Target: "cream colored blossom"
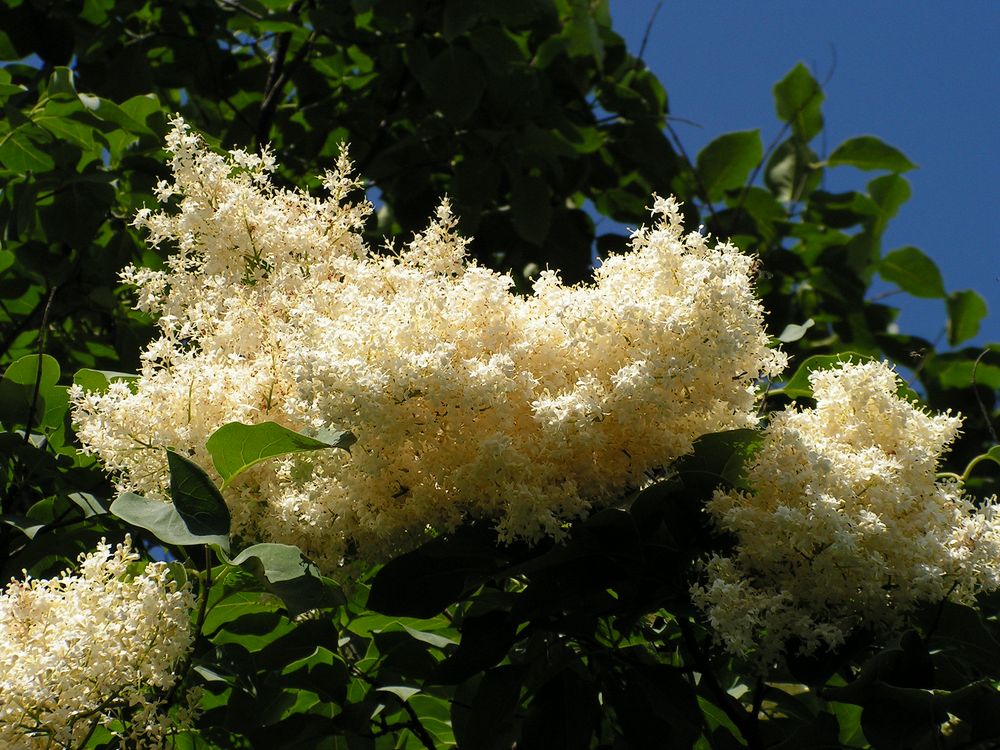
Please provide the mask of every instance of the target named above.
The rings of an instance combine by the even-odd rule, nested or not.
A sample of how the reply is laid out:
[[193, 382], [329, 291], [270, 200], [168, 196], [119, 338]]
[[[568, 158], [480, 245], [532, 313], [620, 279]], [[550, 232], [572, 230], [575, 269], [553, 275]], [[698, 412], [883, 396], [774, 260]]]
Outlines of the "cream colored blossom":
[[111, 727], [112, 723], [127, 717], [123, 736], [131, 748], [159, 747], [176, 725], [177, 717], [168, 717], [160, 700], [178, 679], [173, 669], [191, 648], [190, 611], [195, 602], [188, 586], [179, 586], [170, 579], [167, 564], [151, 563], [136, 574], [130, 566], [139, 559], [128, 539], [114, 550], [102, 541], [95, 552], [81, 556], [79, 570], [46, 580], [12, 581], [0, 597], [0, 748], [21, 749], [77, 747], [97, 723]]
[[634, 233], [630, 252], [608, 258], [587, 285], [565, 287], [553, 270], [542, 273], [529, 297], [514, 294], [512, 279], [470, 262], [446, 201], [428, 229], [399, 250], [376, 254], [360, 238], [370, 206], [346, 201], [354, 182], [345, 156], [325, 180], [328, 200], [275, 188], [268, 180], [268, 157], [212, 154], [178, 120], [168, 140], [175, 180], [160, 189], [161, 198], [180, 197], [174, 209], [142, 212], [135, 222], [172, 250], [162, 271], [132, 268], [124, 276], [137, 287], [140, 308], [160, 315], [161, 337], [145, 351], [141, 378], [131, 387], [116, 383], [107, 394], [73, 392], [81, 441], [117, 474], [120, 489], [163, 498], [167, 482], [162, 447], [183, 449], [211, 471], [204, 441], [224, 423], [272, 421], [308, 433], [327, 428], [350, 429], [359, 438], [350, 453], [334, 450], [260, 464], [225, 490], [237, 533], [247, 538], [295, 543], [330, 570], [350, 551], [374, 558], [414, 546], [432, 530], [445, 531], [472, 517], [494, 522], [505, 539], [559, 536], [566, 523], [614, 500], [690, 449], [694, 439], [707, 432], [755, 425], [756, 379], [781, 371], [785, 356], [768, 348], [760, 306], [752, 294], [753, 261], [730, 245], [712, 243], [698, 233], [685, 234], [674, 199], [655, 199], [653, 225]]
[[855, 626], [881, 630], [897, 627], [919, 605], [947, 598], [968, 603], [977, 592], [1000, 586], [1000, 528], [992, 521], [998, 506], [975, 507], [956, 481], [935, 479], [939, 458], [958, 433], [960, 418], [949, 414], [930, 415], [897, 395], [897, 375], [884, 363], [847, 364], [810, 375], [817, 407], [801, 410], [792, 407], [774, 415], [748, 472], [753, 492], [717, 491], [707, 508], [720, 528], [735, 534], [739, 542], [732, 557], [714, 557], [707, 563], [706, 582], [693, 588], [695, 598], [724, 642], [734, 653], [755, 650], [764, 663], [778, 657], [793, 638], [798, 652], [838, 646]]

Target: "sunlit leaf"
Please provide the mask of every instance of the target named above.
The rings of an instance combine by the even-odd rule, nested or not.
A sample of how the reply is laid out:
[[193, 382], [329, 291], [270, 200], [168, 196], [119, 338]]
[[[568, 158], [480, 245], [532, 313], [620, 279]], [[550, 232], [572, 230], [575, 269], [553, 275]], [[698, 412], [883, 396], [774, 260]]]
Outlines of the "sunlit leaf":
[[349, 431], [330, 431], [322, 435], [320, 439], [299, 433], [272, 422], [267, 422], [250, 425], [234, 422], [222, 426], [209, 437], [206, 446], [221, 477], [225, 486], [240, 473], [269, 458], [292, 453], [337, 448], [347, 450], [357, 440]]
[[387, 692], [392, 694], [399, 698], [401, 701], [406, 702], [414, 695], [420, 692], [419, 688], [398, 685], [396, 686], [385, 686], [376, 688], [378, 691]]
[[798, 63], [773, 89], [776, 110], [780, 119], [791, 124], [794, 131], [798, 137], [807, 142], [817, 135], [823, 127], [823, 120], [820, 110], [824, 95], [819, 84], [808, 70], [802, 63]]
[[942, 298], [946, 296], [943, 280], [936, 264], [916, 247], [908, 246], [893, 251], [884, 257], [878, 267], [879, 273], [886, 281], [897, 284], [901, 289], [917, 297], [932, 298]]
[[811, 318], [801, 324], [797, 324], [791, 323], [786, 326], [780, 334], [776, 337], [779, 342], [786, 343], [792, 343], [803, 338], [807, 331], [815, 325], [815, 321]]
[[872, 136], [860, 136], [846, 141], [839, 145], [828, 158], [827, 162], [830, 166], [845, 165], [852, 166], [864, 170], [886, 170], [897, 173], [908, 171], [916, 166], [899, 150]]

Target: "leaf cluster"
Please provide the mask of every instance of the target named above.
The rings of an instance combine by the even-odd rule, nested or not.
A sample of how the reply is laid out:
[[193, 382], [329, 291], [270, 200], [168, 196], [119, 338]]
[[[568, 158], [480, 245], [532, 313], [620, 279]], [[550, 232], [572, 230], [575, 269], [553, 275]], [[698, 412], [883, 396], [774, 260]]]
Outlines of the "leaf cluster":
[[[132, 378], [152, 323], [134, 310], [117, 274], [128, 262], [155, 267], [164, 259], [145, 248], [130, 222], [165, 174], [160, 143], [174, 111], [228, 148], [271, 144], [283, 167], [282, 182], [311, 186], [347, 143], [378, 209], [370, 235], [405, 240], [422, 227], [447, 193], [478, 261], [512, 272], [523, 292], [535, 268], [555, 267], [571, 282], [587, 278], [594, 259], [624, 249], [625, 236], [608, 225], [643, 223], [650, 194], [673, 194], [685, 202], [686, 220], [757, 255], [769, 329], [797, 367], [785, 382], [770, 384], [764, 412], [809, 399], [807, 372], [849, 357], [886, 357], [899, 365], [928, 408], [961, 410], [967, 422], [947, 468], [980, 497], [998, 491], [996, 432], [1000, 348], [960, 348], [978, 335], [986, 304], [973, 290], [948, 291], [934, 262], [917, 247], [883, 248], [885, 229], [910, 194], [908, 157], [873, 136], [855, 137], [821, 154], [823, 85], [801, 64], [773, 87], [779, 132], [742, 131], [723, 135], [692, 156], [686, 153], [661, 84], [611, 27], [607, 3], [570, 0], [291, 0], [177, 0], [3, 0], [0, 4], [0, 440], [0, 552], [4, 576], [52, 576], [101, 539], [134, 534], [150, 556], [168, 556], [198, 589], [197, 642], [182, 685], [203, 687], [200, 719], [174, 746], [188, 748], [553, 748], [976, 748], [996, 741], [1000, 668], [997, 601], [932, 607], [891, 643], [864, 632], [838, 652], [792, 660], [785, 671], [764, 676], [719, 650], [687, 599], [703, 556], [731, 542], [706, 525], [703, 503], [720, 483], [740, 486], [742, 462], [754, 449], [755, 433], [710, 435], [651, 487], [569, 530], [565, 543], [528, 548], [498, 544], [493, 530], [472, 524], [388, 563], [333, 582], [293, 547], [232, 539], [222, 491], [186, 456], [170, 453], [172, 502], [115, 493], [105, 473], [77, 449], [67, 408], [69, 379], [90, 391]], [[231, 425], [217, 431], [207, 446], [225, 483], [258, 462], [294, 451], [350, 449], [351, 434], [299, 435], [273, 424]], [[876, 276], [911, 296], [942, 300], [942, 334], [933, 340], [899, 332], [890, 298], [870, 292]], [[865, 185], [839, 194], [826, 190], [828, 170], [846, 167], [866, 173]], [[94, 732], [89, 747], [114, 746], [111, 735]]]

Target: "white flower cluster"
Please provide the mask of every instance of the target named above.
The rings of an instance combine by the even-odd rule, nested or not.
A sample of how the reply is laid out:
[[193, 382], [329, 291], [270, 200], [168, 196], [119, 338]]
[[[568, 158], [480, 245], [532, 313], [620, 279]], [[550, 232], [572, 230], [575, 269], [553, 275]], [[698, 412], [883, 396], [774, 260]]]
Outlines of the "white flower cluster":
[[162, 447], [188, 450], [203, 467], [212, 469], [204, 441], [225, 422], [274, 420], [295, 430], [350, 429], [359, 439], [350, 454], [337, 450], [272, 461], [250, 471], [225, 490], [237, 532], [245, 537], [297, 544], [329, 570], [347, 556], [376, 557], [411, 547], [432, 531], [446, 531], [468, 518], [489, 519], [506, 539], [559, 536], [567, 522], [643, 483], [647, 474], [689, 451], [694, 440], [706, 432], [753, 426], [756, 379], [781, 372], [785, 356], [768, 348], [760, 306], [752, 292], [753, 261], [728, 244], [712, 245], [699, 233], [684, 234], [676, 201], [656, 199], [653, 226], [634, 233], [630, 252], [606, 259], [590, 285], [566, 287], [552, 270], [542, 273], [529, 297], [512, 293], [513, 279], [469, 262], [446, 201], [428, 230], [397, 251], [374, 252], [359, 233], [372, 207], [345, 201], [355, 185], [346, 156], [324, 180], [329, 199], [278, 189], [269, 182], [271, 158], [237, 151], [226, 157], [209, 152], [179, 120], [168, 138], [175, 182], [159, 187], [161, 201], [180, 195], [178, 210], [145, 211], [137, 218], [155, 244], [167, 241], [174, 250], [163, 270], [131, 268], [124, 277], [138, 287], [140, 308], [160, 315], [161, 336], [146, 352], [141, 377], [132, 387], [117, 383], [105, 394], [73, 392], [78, 435], [117, 474], [121, 489], [162, 498], [167, 481]]
[[[170, 581], [165, 563], [150, 563], [136, 575], [129, 566], [139, 559], [127, 540], [115, 550], [103, 541], [93, 553], [81, 556], [79, 571], [47, 580], [31, 579], [11, 582], [0, 596], [0, 748], [22, 749], [79, 746], [96, 725], [104, 725], [124, 738], [130, 747], [159, 747], [167, 736], [191, 717], [165, 715], [161, 698], [178, 680], [173, 668], [189, 651], [192, 641], [189, 612], [195, 602], [189, 588]], [[128, 720], [124, 726], [116, 723], [125, 716]]]
[[993, 521], [998, 506], [974, 507], [956, 480], [935, 478], [939, 458], [958, 432], [961, 419], [949, 414], [931, 416], [896, 394], [899, 386], [895, 373], [884, 363], [847, 364], [810, 375], [817, 407], [806, 410], [791, 408], [774, 415], [747, 473], [754, 492], [718, 491], [707, 508], [720, 528], [735, 534], [738, 542], [732, 557], [715, 557], [708, 562], [706, 584], [693, 587], [694, 598], [732, 652], [756, 651], [763, 662], [773, 661], [786, 647], [802, 653], [840, 645], [853, 628], [861, 626], [881, 630], [897, 627], [918, 605], [950, 598], [968, 603], [977, 592], [1000, 587], [1000, 527]]

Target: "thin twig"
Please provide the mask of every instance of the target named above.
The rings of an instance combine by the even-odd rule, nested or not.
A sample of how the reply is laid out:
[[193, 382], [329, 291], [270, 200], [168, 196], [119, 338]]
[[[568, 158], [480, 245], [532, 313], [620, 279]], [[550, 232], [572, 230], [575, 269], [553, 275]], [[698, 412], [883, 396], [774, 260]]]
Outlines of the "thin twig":
[[[205, 574], [200, 593], [199, 609], [195, 623], [195, 638], [199, 637], [207, 615], [207, 605], [212, 582], [212, 554], [210, 548], [207, 544], [203, 546], [205, 565]], [[185, 657], [182, 667], [177, 672], [178, 677], [164, 699], [169, 706], [180, 686], [186, 679], [193, 662], [194, 648], [192, 648]]]
[[751, 711], [752, 719], [756, 722], [759, 718], [762, 708], [766, 684], [762, 677], [757, 677], [754, 684], [752, 707]]
[[47, 325], [52, 302], [59, 285], [55, 285], [49, 290], [39, 329], [39, 338], [37, 352], [37, 367], [32, 397], [25, 422], [24, 444], [29, 444], [34, 414], [40, 391], [43, 367], [42, 357], [44, 353]]
[[407, 726], [428, 750], [438, 750], [433, 738], [428, 731], [423, 725], [414, 709], [407, 700], [400, 698], [403, 707], [410, 719], [410, 723]]
[[650, 17], [647, 23], [637, 56], [637, 60], [643, 61], [643, 56], [653, 27], [657, 16], [664, 3], [664, 0], [659, 0]]
[[[831, 66], [819, 87], [808, 99], [799, 106], [770, 143], [742, 189], [740, 196], [734, 211], [733, 218], [729, 225], [732, 229], [742, 216], [746, 199], [750, 190], [764, 166], [770, 159], [774, 152], [783, 140], [791, 126], [791, 122], [795, 120], [814, 100], [817, 96], [821, 96], [825, 88], [831, 80], [836, 69], [836, 55], [834, 54]], [[798, 202], [799, 197], [798, 192], [801, 186], [795, 185], [795, 191], [792, 195], [792, 203]], [[825, 138], [825, 128], [822, 132]]]
[[697, 193], [708, 210], [712, 220], [716, 219], [715, 210], [702, 181], [694, 164], [687, 153], [676, 131], [669, 122], [665, 122], [665, 127], [678, 151], [687, 164], [694, 178]]
[[978, 367], [982, 359], [990, 350], [985, 348], [980, 354], [975, 361], [972, 372], [972, 380], [973, 392], [982, 413], [991, 437], [993, 444], [1000, 443], [1000, 440], [994, 427], [991, 416], [980, 395], [977, 388], [977, 373]]
[[[5, 355], [16, 340], [27, 327], [36, 315], [45, 305], [45, 299], [44, 297], [39, 300], [31, 311], [26, 315], [21, 318], [7, 336], [0, 343], [0, 356]], [[13, 321], [13, 317], [7, 312], [8, 316]]]
[[221, 4], [227, 6], [248, 16], [258, 21], [262, 21], [265, 20], [265, 16], [243, 5], [235, 0], [217, 0]]
[[[297, 66], [310, 51], [315, 32], [310, 33], [289, 65], [285, 64], [292, 36], [292, 32], [283, 32], [276, 37], [275, 49], [264, 90], [264, 96], [261, 105], [256, 133], [257, 144], [262, 145], [267, 141], [275, 111], [278, 103], [278, 97], [288, 79], [288, 70]], [[303, 4], [303, 0], [296, 0], [288, 8], [289, 15], [297, 13]]]

